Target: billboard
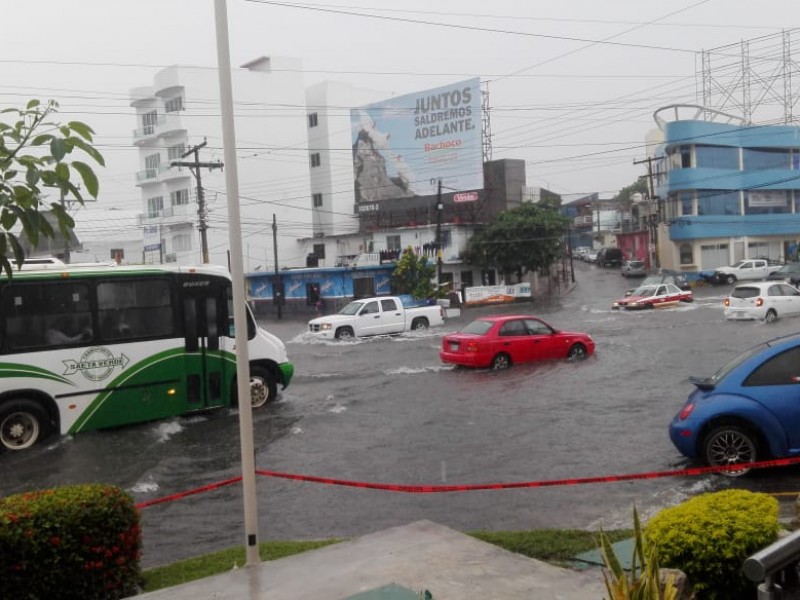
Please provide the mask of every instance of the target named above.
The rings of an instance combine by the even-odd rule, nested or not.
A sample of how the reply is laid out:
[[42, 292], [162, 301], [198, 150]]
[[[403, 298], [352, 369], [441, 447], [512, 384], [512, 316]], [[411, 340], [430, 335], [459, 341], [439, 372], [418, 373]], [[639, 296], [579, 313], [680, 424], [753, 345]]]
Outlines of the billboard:
[[351, 110], [351, 127], [356, 203], [360, 203], [435, 195], [440, 179], [445, 192], [478, 190], [483, 188], [481, 102], [479, 78], [473, 78], [459, 83], [405, 95]]

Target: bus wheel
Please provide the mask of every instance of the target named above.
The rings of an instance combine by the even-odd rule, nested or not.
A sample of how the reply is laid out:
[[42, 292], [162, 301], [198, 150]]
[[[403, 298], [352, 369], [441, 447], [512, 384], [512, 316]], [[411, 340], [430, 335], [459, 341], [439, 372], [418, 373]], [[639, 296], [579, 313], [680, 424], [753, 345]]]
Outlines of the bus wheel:
[[266, 369], [258, 366], [251, 367], [250, 380], [251, 404], [253, 408], [260, 408], [266, 404], [274, 401], [277, 397], [277, 383], [273, 374]]
[[45, 437], [48, 428], [46, 415], [38, 403], [27, 400], [14, 400], [0, 404], [0, 442], [3, 448], [9, 450], [23, 450], [33, 446], [36, 442]]

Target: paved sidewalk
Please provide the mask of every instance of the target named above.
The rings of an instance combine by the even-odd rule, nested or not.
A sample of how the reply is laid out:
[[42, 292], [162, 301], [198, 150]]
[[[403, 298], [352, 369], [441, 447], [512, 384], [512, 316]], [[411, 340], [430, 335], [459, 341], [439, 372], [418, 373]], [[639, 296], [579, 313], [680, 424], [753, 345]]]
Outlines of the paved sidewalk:
[[342, 600], [352, 597], [378, 599], [398, 598], [427, 590], [434, 600], [600, 600], [606, 596], [600, 568], [578, 571], [560, 568], [510, 552], [430, 521], [417, 521], [302, 554], [232, 571], [175, 587], [138, 596], [143, 600], [267, 599]]

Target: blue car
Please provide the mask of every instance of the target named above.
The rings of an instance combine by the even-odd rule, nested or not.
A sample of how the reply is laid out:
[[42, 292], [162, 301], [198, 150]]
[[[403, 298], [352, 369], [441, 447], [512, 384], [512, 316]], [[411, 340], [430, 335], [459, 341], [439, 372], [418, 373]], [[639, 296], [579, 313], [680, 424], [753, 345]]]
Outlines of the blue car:
[[[769, 340], [752, 348], [736, 357], [709, 378], [689, 378], [697, 388], [691, 393], [682, 409], [674, 418], [669, 427], [670, 439], [682, 454], [711, 466], [735, 465], [773, 458], [800, 456], [800, 333]], [[748, 468], [723, 471], [728, 475], [738, 476], [747, 473]]]

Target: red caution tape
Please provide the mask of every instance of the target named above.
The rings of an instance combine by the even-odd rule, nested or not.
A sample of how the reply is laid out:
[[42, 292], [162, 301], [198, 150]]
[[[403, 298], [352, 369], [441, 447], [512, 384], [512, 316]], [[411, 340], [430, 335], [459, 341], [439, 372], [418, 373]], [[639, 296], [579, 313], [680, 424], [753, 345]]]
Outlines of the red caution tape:
[[224, 487], [238, 482], [242, 480], [241, 476], [195, 488], [184, 492], [178, 493], [163, 497], [146, 501], [136, 504], [136, 509], [141, 509], [156, 505], [181, 499], [190, 496]]
[[701, 475], [709, 473], [775, 467], [800, 463], [800, 458], [787, 458], [749, 463], [741, 463], [727, 466], [703, 467], [667, 471], [579, 478], [533, 481], [527, 482], [460, 485], [417, 485], [385, 484], [342, 480], [256, 469], [256, 473], [263, 476], [334, 485], [407, 493], [438, 493], [509, 489], [533, 488], [603, 483], [623, 481], [656, 479], [668, 477]]
[[[579, 478], [560, 479], [510, 483], [473, 484], [455, 485], [416, 485], [390, 484], [355, 481], [288, 473], [261, 469], [256, 469], [255, 473], [261, 476], [332, 485], [406, 493], [441, 493], [489, 490], [536, 488], [640, 480], [644, 480], [683, 476], [691, 476], [747, 469], [759, 469], [786, 466], [800, 463], [800, 457], [797, 457], [713, 467], [701, 467], [666, 471]], [[168, 496], [139, 503], [136, 507], [141, 509], [234, 484], [242, 480], [240, 476]]]

